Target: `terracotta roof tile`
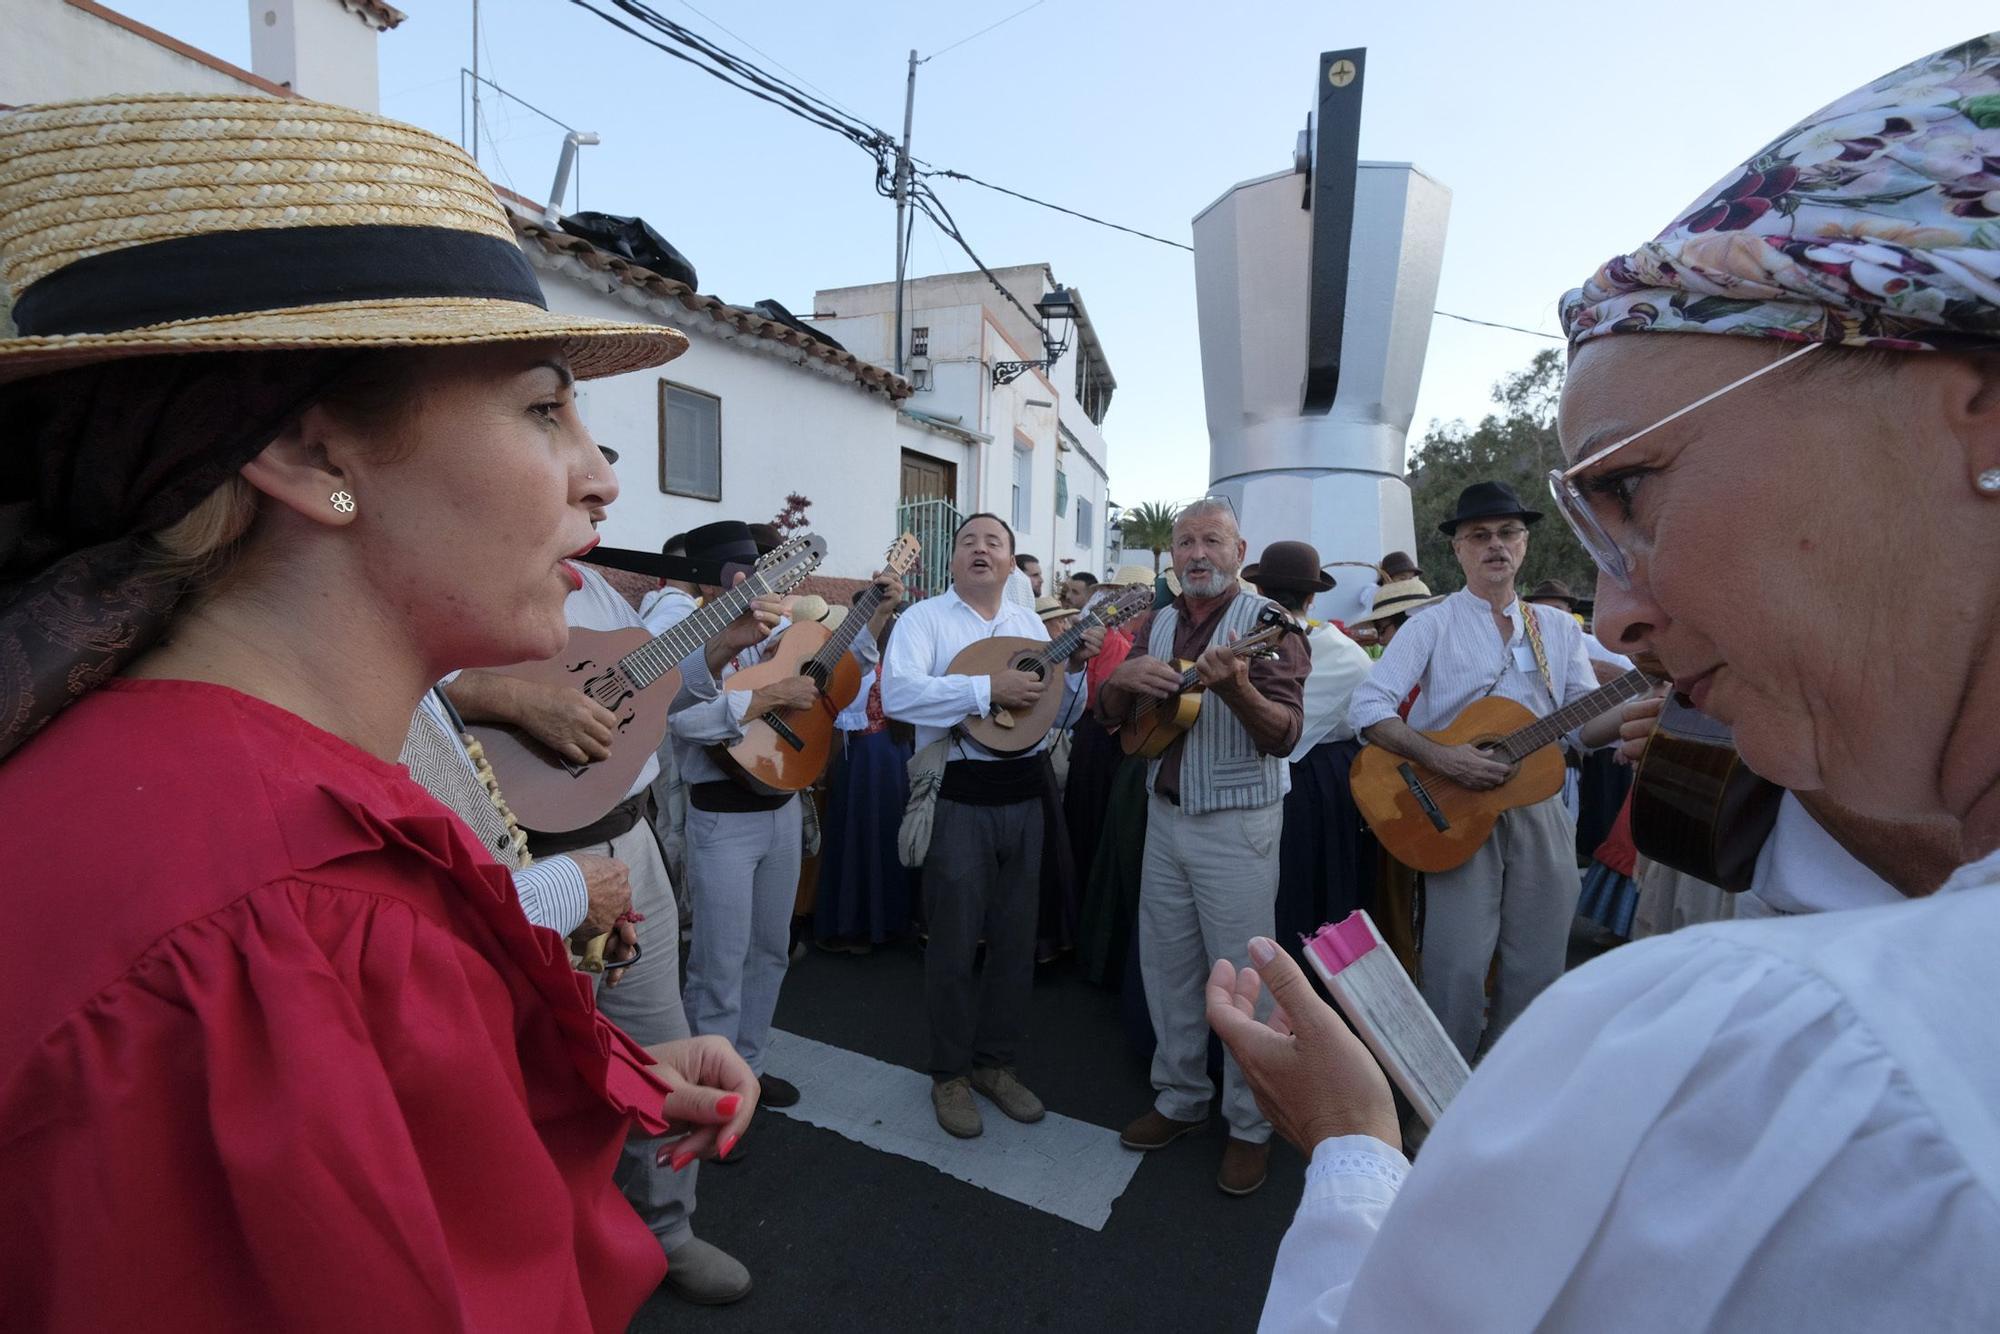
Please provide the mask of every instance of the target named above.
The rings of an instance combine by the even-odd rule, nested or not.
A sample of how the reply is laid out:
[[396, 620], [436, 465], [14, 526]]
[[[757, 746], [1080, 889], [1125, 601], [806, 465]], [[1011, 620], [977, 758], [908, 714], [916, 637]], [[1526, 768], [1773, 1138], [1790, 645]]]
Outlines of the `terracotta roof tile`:
[[513, 224], [524, 244], [531, 243], [550, 254], [569, 257], [627, 287], [664, 301], [676, 301], [687, 309], [744, 333], [800, 349], [814, 358], [843, 369], [868, 388], [899, 402], [915, 392], [909, 381], [891, 371], [833, 347], [748, 308], [732, 305], [607, 251], [582, 238], [548, 228], [540, 222], [509, 209]]

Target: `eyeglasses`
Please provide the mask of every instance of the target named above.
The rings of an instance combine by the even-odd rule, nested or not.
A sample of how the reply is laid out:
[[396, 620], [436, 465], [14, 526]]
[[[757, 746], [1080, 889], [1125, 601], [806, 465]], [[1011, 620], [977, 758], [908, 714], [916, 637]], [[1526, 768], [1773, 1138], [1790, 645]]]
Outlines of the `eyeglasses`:
[[1497, 537], [1501, 540], [1510, 544], [1525, 538], [1528, 531], [1524, 524], [1508, 524], [1496, 529], [1482, 527], [1462, 530], [1455, 533], [1453, 540], [1464, 540], [1476, 545], [1484, 545]]
[[1575, 481], [1578, 474], [1640, 438], [1761, 377], [1803, 357], [1825, 344], [1812, 342], [1713, 391], [1640, 430], [1602, 447], [1567, 468], [1551, 469], [1547, 482], [1558, 510], [1601, 571], [1613, 578], [1621, 588], [1630, 589], [1632, 563], [1623, 547], [1608, 532]]

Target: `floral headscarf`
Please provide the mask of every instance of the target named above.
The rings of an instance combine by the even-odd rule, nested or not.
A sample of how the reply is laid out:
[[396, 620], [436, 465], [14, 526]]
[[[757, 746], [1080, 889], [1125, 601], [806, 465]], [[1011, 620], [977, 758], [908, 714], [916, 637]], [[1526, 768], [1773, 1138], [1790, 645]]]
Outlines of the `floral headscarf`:
[[1652, 241], [1605, 264], [1559, 305], [1571, 345], [1605, 334], [1644, 331], [1709, 332], [1915, 351], [2000, 343], [2000, 33], [1979, 37], [1907, 65], [1813, 114], [1753, 155]]

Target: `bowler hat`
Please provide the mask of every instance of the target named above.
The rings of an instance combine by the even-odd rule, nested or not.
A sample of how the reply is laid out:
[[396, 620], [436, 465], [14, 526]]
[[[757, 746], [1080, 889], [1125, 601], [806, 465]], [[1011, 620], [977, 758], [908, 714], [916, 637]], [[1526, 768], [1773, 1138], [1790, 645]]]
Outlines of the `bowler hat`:
[[1382, 576], [1379, 582], [1384, 583], [1421, 576], [1421, 571], [1414, 559], [1406, 552], [1398, 550], [1386, 553], [1378, 567]]
[[1538, 522], [1542, 514], [1525, 506], [1511, 487], [1504, 482], [1486, 481], [1473, 484], [1463, 489], [1459, 495], [1456, 512], [1439, 524], [1439, 530], [1446, 535], [1454, 535], [1457, 525], [1468, 520], [1502, 517], [1518, 517], [1526, 524]]
[[1335, 587], [1336, 580], [1324, 572], [1317, 548], [1306, 542], [1285, 540], [1268, 544], [1256, 562], [1243, 568], [1242, 578], [1262, 588], [1309, 593], [1325, 592]]
[[1543, 581], [1527, 594], [1525, 600], [1530, 602], [1547, 601], [1561, 601], [1573, 610], [1579, 599], [1573, 595], [1565, 582], [1555, 579], [1548, 579]]

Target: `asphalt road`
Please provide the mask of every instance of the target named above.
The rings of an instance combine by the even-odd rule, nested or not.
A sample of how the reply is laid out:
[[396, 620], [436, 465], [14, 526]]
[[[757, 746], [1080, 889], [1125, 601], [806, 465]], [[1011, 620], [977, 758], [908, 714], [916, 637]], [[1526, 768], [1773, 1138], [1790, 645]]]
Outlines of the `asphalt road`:
[[[696, 1233], [732, 1253], [753, 1271], [754, 1291], [733, 1307], [696, 1308], [663, 1289], [641, 1310], [632, 1330], [787, 1330], [834, 1331], [1059, 1329], [1232, 1331], [1254, 1329], [1275, 1251], [1300, 1197], [1304, 1162], [1286, 1145], [1275, 1146], [1267, 1185], [1249, 1198], [1226, 1197], [1213, 1184], [1226, 1136], [1221, 1123], [1145, 1157], [1102, 1231], [1094, 1231], [945, 1175], [928, 1165], [868, 1147], [779, 1114], [759, 1111], [739, 1166], [703, 1165]], [[1116, 1130], [1151, 1105], [1146, 1065], [1127, 1039], [1118, 996], [1084, 982], [1064, 960], [1038, 973], [1031, 1038], [1019, 1072], [1053, 1112]], [[901, 945], [859, 957], [812, 951], [792, 966], [776, 1016], [779, 1029], [921, 1071], [926, 1042], [919, 948]], [[983, 1116], [1000, 1115], [981, 1099]]]

